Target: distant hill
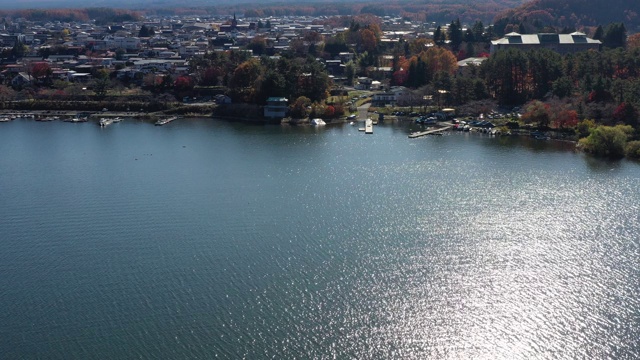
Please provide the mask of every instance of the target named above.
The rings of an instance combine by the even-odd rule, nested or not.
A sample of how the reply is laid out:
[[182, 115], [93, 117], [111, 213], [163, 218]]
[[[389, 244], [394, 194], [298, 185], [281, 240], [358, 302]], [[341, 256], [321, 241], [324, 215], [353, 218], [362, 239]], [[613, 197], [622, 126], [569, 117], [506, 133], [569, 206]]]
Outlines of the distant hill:
[[[503, 32], [505, 26], [516, 24], [522, 24], [528, 32], [548, 26], [559, 28], [569, 28], [584, 29], [616, 22], [623, 22], [628, 32], [640, 32], [640, 1], [636, 0], [533, 0], [513, 9], [506, 10], [499, 14], [494, 20], [497, 32]], [[512, 26], [507, 30], [516, 30]]]
[[261, 16], [305, 15], [310, 16], [320, 16], [355, 15], [365, 13], [370, 13], [380, 16], [403, 16], [410, 20], [447, 23], [459, 18], [461, 22], [473, 24], [477, 19], [488, 25], [497, 14], [522, 4], [527, 0], [356, 0], [200, 0], [191, 0], [187, 2], [176, 0], [22, 0], [18, 1], [0, 1], [0, 10], [33, 9], [56, 9], [99, 8], [104, 7], [134, 10], [142, 14], [208, 14], [215, 15], [236, 13], [241, 16], [245, 13]]

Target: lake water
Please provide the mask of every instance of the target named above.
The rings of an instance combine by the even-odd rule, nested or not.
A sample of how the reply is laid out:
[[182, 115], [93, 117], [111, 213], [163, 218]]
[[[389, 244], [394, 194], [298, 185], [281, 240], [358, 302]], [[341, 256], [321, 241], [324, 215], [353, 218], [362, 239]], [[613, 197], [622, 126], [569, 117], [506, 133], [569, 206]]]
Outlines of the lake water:
[[79, 124], [17, 120], [0, 126], [0, 359], [265, 358], [288, 359], [512, 359], [639, 358], [640, 349], [640, 165], [629, 161], [607, 162], [576, 153], [569, 143], [459, 133], [408, 140], [408, 128], [390, 125], [376, 127], [373, 135], [365, 135], [354, 126], [300, 127], [243, 125], [207, 120], [179, 120], [163, 127], [129, 120], [102, 129], [93, 123]]

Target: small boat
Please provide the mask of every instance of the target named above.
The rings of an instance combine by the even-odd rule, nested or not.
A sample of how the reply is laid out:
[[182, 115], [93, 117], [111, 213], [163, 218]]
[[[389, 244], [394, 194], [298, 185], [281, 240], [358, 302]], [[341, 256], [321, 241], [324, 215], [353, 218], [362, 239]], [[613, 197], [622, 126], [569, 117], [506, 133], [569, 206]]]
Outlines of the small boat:
[[326, 125], [326, 121], [325, 123], [324, 120], [323, 120], [319, 118], [315, 118], [311, 120], [311, 125], [318, 126], [322, 126]]
[[105, 127], [113, 123], [113, 119], [107, 118], [102, 118], [99, 120], [99, 124], [101, 127]]
[[167, 118], [157, 120], [154, 125], [159, 126], [160, 126], [164, 125], [172, 121], [177, 119], [177, 117], [175, 116]]
[[115, 117], [113, 120], [113, 122], [118, 122], [122, 121], [122, 118], [120, 117]]
[[37, 119], [36, 120], [36, 121], [45, 122], [53, 121], [57, 119], [57, 117], [53, 117], [49, 116], [50, 117], [44, 117]]
[[6, 116], [4, 117], [0, 117], [0, 122], [8, 122], [12, 120], [10, 117], [6, 117]]
[[83, 122], [87, 122], [89, 120], [85, 117], [81, 117], [75, 116], [76, 117], [68, 118], [62, 121], [68, 122], [77, 123]]

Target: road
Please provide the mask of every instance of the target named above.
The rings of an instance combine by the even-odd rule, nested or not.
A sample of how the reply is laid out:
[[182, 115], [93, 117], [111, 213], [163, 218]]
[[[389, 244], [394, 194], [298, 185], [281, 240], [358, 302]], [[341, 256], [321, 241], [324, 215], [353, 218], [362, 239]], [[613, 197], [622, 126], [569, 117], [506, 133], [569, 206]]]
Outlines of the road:
[[368, 110], [371, 105], [371, 103], [366, 103], [362, 105], [357, 107], [358, 113], [358, 120], [362, 121], [366, 120], [369, 116], [368, 115]]

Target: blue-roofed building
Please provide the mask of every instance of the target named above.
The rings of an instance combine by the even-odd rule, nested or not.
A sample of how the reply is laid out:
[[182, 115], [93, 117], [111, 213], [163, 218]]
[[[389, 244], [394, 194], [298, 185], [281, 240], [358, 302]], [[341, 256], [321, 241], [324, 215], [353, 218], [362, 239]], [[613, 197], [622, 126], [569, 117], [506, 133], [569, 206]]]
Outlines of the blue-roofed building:
[[281, 97], [270, 97], [267, 99], [267, 103], [264, 109], [264, 118], [283, 118], [287, 115], [288, 111], [288, 99]]

